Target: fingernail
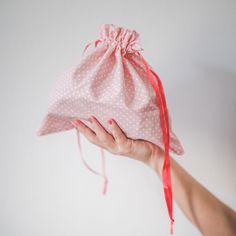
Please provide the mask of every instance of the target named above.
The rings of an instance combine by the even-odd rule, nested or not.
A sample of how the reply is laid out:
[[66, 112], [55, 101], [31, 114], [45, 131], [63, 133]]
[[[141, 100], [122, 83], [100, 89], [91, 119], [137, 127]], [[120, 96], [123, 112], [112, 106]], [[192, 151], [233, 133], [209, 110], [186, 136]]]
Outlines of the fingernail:
[[76, 127], [82, 123], [80, 120], [75, 120], [70, 122], [72, 123], [75, 127]]
[[78, 125], [83, 123], [79, 120], [76, 120], [77, 124]]
[[112, 124], [112, 119], [108, 120], [108, 122], [111, 126]]
[[92, 120], [93, 119], [96, 119], [94, 115], [91, 115]]

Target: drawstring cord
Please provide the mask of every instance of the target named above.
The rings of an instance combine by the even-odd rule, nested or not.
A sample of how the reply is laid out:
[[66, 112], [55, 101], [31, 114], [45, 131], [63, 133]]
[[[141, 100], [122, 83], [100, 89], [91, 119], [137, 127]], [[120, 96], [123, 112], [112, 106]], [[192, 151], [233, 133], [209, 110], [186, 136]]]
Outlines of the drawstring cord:
[[[77, 136], [77, 140], [80, 153], [81, 158], [84, 164], [88, 169], [89, 170], [93, 173], [104, 178], [103, 194], [104, 196], [107, 192], [108, 179], [106, 175], [105, 162], [105, 156], [104, 149], [100, 147], [102, 163], [102, 173], [100, 173], [96, 171], [87, 164], [89, 163], [86, 162], [82, 152], [81, 142], [80, 138], [80, 134], [78, 130], [76, 129]], [[98, 43], [102, 41], [99, 39], [95, 41], [87, 44], [84, 49], [83, 54], [84, 54], [86, 50], [87, 50], [90, 45], [94, 43], [96, 48], [98, 44]], [[72, 125], [76, 128], [76, 123], [73, 122], [75, 121], [71, 121]]]
[[87, 50], [90, 45], [94, 43], [96, 48], [99, 42], [100, 44], [101, 40], [100, 39], [96, 39], [98, 40], [92, 41], [92, 42], [87, 44], [84, 49], [83, 54], [84, 54], [86, 50]]
[[[104, 178], [104, 182], [103, 193], [105, 195], [107, 191], [108, 178], [107, 177], [105, 173], [105, 158], [104, 149], [102, 148], [100, 148], [102, 160], [102, 173], [100, 173], [96, 171], [88, 165], [88, 163], [86, 162], [82, 152], [82, 148], [81, 144], [80, 135], [79, 131], [76, 128], [77, 138], [77, 140], [80, 153], [81, 158], [84, 164], [88, 169], [89, 170], [93, 173]], [[74, 121], [71, 122], [75, 128], [77, 127], [76, 126], [74, 122]]]

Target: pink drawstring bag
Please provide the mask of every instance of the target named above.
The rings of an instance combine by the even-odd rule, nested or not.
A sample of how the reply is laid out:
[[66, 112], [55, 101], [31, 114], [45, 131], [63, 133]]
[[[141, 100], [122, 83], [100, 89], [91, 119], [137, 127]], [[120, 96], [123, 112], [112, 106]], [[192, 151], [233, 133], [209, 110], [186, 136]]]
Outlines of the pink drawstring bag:
[[173, 234], [173, 221], [172, 192], [170, 162], [169, 151], [178, 155], [184, 155], [183, 147], [171, 128], [170, 115], [167, 109], [167, 105], [161, 80], [141, 54], [141, 48], [139, 40], [139, 35], [136, 31], [116, 26], [112, 24], [105, 24], [101, 26], [100, 38], [90, 43], [86, 46], [80, 62], [74, 66], [68, 73], [59, 80], [51, 94], [49, 101], [49, 107], [40, 127], [37, 132], [38, 135], [45, 135], [57, 132], [69, 130], [75, 128], [77, 134], [79, 149], [83, 162], [90, 171], [104, 178], [104, 186], [103, 193], [105, 194], [107, 190], [107, 177], [105, 173], [105, 163], [104, 150], [100, 147], [102, 158], [102, 173], [93, 170], [86, 162], [82, 155], [79, 132], [76, 128], [75, 121], [79, 119], [92, 129], [89, 120], [90, 116], [94, 115], [104, 127], [105, 129], [109, 131], [108, 119], [113, 118], [129, 138], [146, 140], [155, 144], [165, 151], [162, 173], [162, 179], [168, 212], [171, 222], [170, 229], [170, 233]]

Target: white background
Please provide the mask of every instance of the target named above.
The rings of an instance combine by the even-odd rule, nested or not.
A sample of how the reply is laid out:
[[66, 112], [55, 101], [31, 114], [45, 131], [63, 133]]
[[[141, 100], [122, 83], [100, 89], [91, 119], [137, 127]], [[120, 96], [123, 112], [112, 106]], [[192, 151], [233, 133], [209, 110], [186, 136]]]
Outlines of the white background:
[[[159, 75], [163, 82], [172, 119], [172, 126], [184, 146], [186, 154], [182, 157], [174, 157], [186, 170], [220, 199], [233, 208], [236, 209], [236, 173], [235, 169], [236, 139], [236, 19], [236, 4], [235, 0], [161, 1], [110, 1], [32, 1], [0, 0], [0, 73], [1, 77], [0, 98], [0, 236], [44, 236], [51, 235], [111, 236], [129, 235], [144, 236], [169, 235], [169, 221], [161, 183], [156, 174], [143, 164], [124, 157], [114, 156], [106, 152], [109, 182], [107, 196], [102, 196], [103, 179], [94, 175], [85, 168], [80, 158], [74, 130], [41, 137], [36, 136], [36, 131], [46, 111], [49, 94], [60, 75], [78, 61], [86, 44], [98, 38], [101, 24], [110, 23], [136, 30], [141, 36], [141, 44], [144, 49], [143, 54]], [[198, 231], [185, 217], [174, 202], [174, 235], [201, 235]], [[85, 157], [96, 170], [101, 168], [99, 149], [82, 137], [82, 144]]]

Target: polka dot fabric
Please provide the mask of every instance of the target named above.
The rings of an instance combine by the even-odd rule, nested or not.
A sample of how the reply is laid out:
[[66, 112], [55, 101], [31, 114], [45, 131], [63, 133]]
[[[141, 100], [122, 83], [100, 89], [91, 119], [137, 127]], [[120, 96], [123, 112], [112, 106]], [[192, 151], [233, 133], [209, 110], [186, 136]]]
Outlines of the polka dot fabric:
[[[47, 112], [37, 132], [38, 135], [44, 135], [69, 130], [75, 128], [73, 121], [79, 119], [92, 129], [89, 120], [90, 116], [94, 115], [109, 133], [109, 125], [107, 121], [111, 118], [114, 119], [129, 138], [146, 140], [155, 144], [164, 150], [165, 156], [162, 172], [162, 179], [164, 188], [164, 192], [169, 216], [171, 220], [170, 231], [172, 235], [173, 231], [173, 216], [171, 175], [170, 165], [169, 150], [178, 155], [183, 155], [184, 151], [182, 145], [173, 131], [171, 125], [171, 119], [167, 107], [163, 87], [161, 81], [158, 76], [139, 52], [143, 50], [140, 45], [139, 39], [139, 35], [136, 31], [116, 26], [112, 24], [105, 24], [101, 26], [100, 38], [86, 46], [83, 54], [79, 63], [72, 68], [67, 74], [58, 80], [49, 98], [49, 104]], [[106, 192], [107, 178], [105, 174], [103, 149], [101, 148], [102, 159], [103, 163], [103, 173], [101, 174], [95, 171], [87, 164], [82, 155], [79, 134], [77, 129], [78, 141], [82, 159], [87, 168], [94, 173], [105, 178], [103, 194]]]
[[[82, 56], [81, 61], [64, 76], [58, 80], [49, 98], [49, 105], [48, 110], [37, 132], [38, 135], [44, 135], [57, 132], [69, 130], [75, 127], [70, 122], [76, 119], [82, 120], [85, 124], [91, 128], [89, 120], [90, 115], [94, 115], [107, 130], [109, 130], [109, 125], [106, 121], [111, 118], [115, 119], [127, 136], [134, 139], [143, 139], [153, 143], [164, 149], [162, 138], [162, 132], [160, 124], [159, 109], [156, 103], [156, 95], [148, 78], [146, 70], [140, 58], [135, 52], [142, 50], [139, 43], [139, 34], [135, 31], [115, 26], [111, 24], [106, 24], [101, 26], [100, 41], [97, 45], [91, 44]], [[184, 152], [180, 142], [172, 130], [170, 130], [170, 151], [181, 156]]]

